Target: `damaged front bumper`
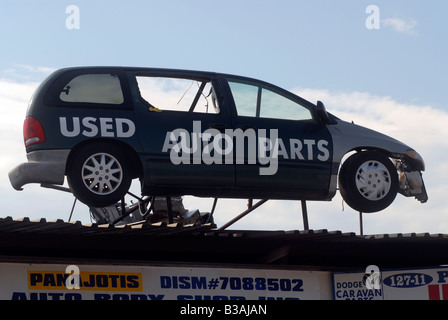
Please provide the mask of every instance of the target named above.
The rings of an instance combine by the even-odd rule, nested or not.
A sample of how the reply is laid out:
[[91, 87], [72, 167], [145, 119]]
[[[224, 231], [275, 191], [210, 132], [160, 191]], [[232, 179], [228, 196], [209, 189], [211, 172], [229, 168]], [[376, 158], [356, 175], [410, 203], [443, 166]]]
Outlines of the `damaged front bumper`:
[[395, 162], [399, 175], [399, 192], [406, 197], [410, 197], [414, 196], [416, 199], [422, 203], [427, 203], [428, 197], [423, 179], [421, 172], [425, 170], [425, 164], [421, 156], [414, 150], [410, 149], [406, 153], [405, 155], [401, 157]]
[[399, 185], [400, 189], [399, 190], [401, 194], [407, 197], [411, 197], [413, 196], [422, 203], [427, 203], [428, 197], [425, 186], [422, 176], [421, 172], [417, 171], [412, 172], [399, 172]]

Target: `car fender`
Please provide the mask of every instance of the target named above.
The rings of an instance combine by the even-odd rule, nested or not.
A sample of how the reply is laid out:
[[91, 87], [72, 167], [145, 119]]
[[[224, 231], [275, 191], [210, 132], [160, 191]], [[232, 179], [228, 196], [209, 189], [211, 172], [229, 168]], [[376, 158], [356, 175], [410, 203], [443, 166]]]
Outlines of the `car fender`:
[[352, 123], [337, 119], [334, 124], [328, 124], [327, 127], [333, 139], [333, 162], [332, 175], [330, 183], [329, 195], [333, 197], [337, 189], [337, 178], [340, 166], [344, 156], [353, 151], [366, 149], [383, 151], [388, 156], [394, 158], [399, 158], [404, 157], [407, 151], [411, 149], [409, 146], [391, 137], [373, 130]]

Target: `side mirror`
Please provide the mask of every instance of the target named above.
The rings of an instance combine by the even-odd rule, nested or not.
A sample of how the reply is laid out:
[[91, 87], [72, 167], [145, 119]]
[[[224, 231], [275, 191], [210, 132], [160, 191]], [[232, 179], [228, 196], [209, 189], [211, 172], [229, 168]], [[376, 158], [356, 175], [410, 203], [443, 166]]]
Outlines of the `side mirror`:
[[321, 101], [317, 101], [316, 107], [317, 115], [319, 123], [325, 124], [330, 122], [330, 119], [328, 114], [324, 105]]

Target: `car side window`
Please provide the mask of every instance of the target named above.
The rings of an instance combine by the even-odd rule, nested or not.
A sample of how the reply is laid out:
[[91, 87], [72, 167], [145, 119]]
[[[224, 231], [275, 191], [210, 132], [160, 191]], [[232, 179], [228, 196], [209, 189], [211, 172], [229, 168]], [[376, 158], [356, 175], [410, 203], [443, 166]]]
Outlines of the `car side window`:
[[284, 96], [269, 90], [263, 88], [261, 96], [260, 113], [260, 117], [265, 118], [285, 119], [290, 120], [311, 120], [312, 116], [310, 110], [301, 105], [294, 101]]
[[229, 82], [229, 83], [237, 110], [238, 115], [256, 117], [257, 115], [257, 106], [259, 87], [247, 84], [235, 82]]
[[59, 95], [59, 99], [64, 102], [77, 103], [87, 103], [110, 104], [121, 104], [124, 102], [124, 98], [120, 82], [118, 76], [113, 74], [83, 74], [75, 77], [68, 82], [63, 88]]
[[219, 103], [211, 81], [207, 80], [201, 80], [181, 78], [159, 77], [145, 75], [141, 76], [137, 75], [136, 79], [141, 98], [149, 104], [150, 110], [157, 111], [173, 111], [192, 112], [218, 114], [220, 112]]
[[229, 80], [229, 84], [236, 107], [238, 115], [265, 118], [292, 120], [311, 120], [313, 119], [311, 111], [306, 107], [293, 100], [286, 96], [271, 90], [255, 83], [248, 83]]

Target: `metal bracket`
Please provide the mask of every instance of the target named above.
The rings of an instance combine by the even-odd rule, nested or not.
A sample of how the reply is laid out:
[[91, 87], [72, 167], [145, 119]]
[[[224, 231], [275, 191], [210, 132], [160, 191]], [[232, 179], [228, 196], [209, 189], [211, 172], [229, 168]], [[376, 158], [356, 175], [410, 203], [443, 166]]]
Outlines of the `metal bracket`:
[[[121, 201], [121, 216], [110, 223], [115, 225], [137, 210], [143, 205], [145, 206], [149, 203], [152, 203], [144, 215], [151, 212], [154, 207], [154, 201], [155, 197], [150, 197], [142, 198], [137, 196], [130, 192], [127, 193], [137, 199], [138, 203], [132, 205], [126, 208], [124, 197]], [[247, 209], [231, 220], [223, 225], [217, 230], [224, 230], [244, 217], [268, 201], [270, 199], [262, 199], [253, 205], [253, 199], [248, 199]], [[309, 230], [308, 214], [305, 200], [301, 200], [302, 215], [304, 230]], [[168, 223], [172, 224], [174, 221], [172, 203], [170, 196], [166, 196], [167, 204]], [[40, 184], [43, 187], [71, 193], [70, 189], [65, 187], [47, 184]], [[205, 223], [208, 223], [212, 218], [217, 204], [218, 198], [214, 198], [214, 200], [211, 211]], [[70, 221], [78, 198], [75, 198], [71, 211], [69, 221]], [[361, 235], [362, 233], [362, 213], [360, 213], [360, 221]]]

